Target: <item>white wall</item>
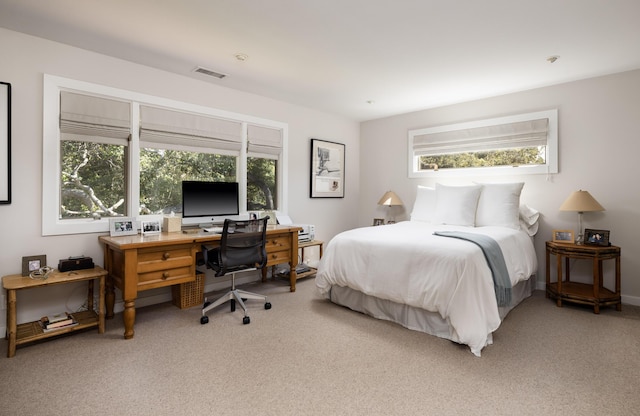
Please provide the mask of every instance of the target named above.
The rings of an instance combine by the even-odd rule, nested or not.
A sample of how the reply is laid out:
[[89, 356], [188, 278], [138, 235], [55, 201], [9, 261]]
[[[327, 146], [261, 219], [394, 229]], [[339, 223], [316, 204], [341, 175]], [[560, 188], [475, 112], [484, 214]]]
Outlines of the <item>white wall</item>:
[[[98, 265], [103, 265], [103, 254], [96, 234], [41, 237], [42, 153], [42, 94], [44, 73], [172, 99], [283, 122], [289, 124], [289, 214], [296, 222], [316, 224], [316, 237], [327, 241], [338, 232], [353, 227], [358, 220], [356, 207], [359, 199], [359, 124], [343, 118], [309, 109], [221, 87], [212, 83], [192, 79], [0, 28], [0, 48], [2, 55], [0, 62], [1, 81], [12, 83], [12, 204], [0, 206], [0, 227], [2, 231], [0, 257], [0, 276], [20, 273], [22, 256], [46, 254], [49, 266], [57, 266], [58, 260], [73, 255], [90, 255]], [[319, 138], [344, 143], [346, 147], [346, 196], [342, 199], [309, 199], [310, 138]], [[58, 312], [63, 308], [73, 310], [82, 304], [84, 287], [60, 287], [18, 292], [18, 322], [36, 319], [43, 315]], [[4, 333], [5, 315], [4, 290], [0, 313], [0, 333]], [[137, 305], [145, 304], [143, 297], [149, 292], [142, 292]], [[224, 80], [217, 83], [224, 86]]]
[[[439, 180], [409, 179], [407, 175], [407, 130], [466, 121], [557, 108], [559, 113], [559, 173], [548, 178], [544, 175], [515, 176], [511, 178], [473, 177], [457, 179], [443, 179], [438, 182], [455, 184], [473, 181], [525, 181], [521, 200], [542, 212], [541, 226], [534, 242], [539, 260], [538, 282], [544, 282], [545, 270], [544, 242], [550, 239], [552, 229], [577, 229], [577, 213], [559, 212], [559, 207], [571, 192], [580, 189], [588, 190], [605, 208], [605, 212], [584, 214], [584, 228], [604, 229], [611, 230], [611, 243], [621, 247], [622, 293], [624, 303], [640, 304], [640, 254], [640, 193], [636, 182], [640, 174], [640, 70], [628, 72], [455, 105], [412, 113], [361, 123], [361, 197], [360, 201], [361, 225], [369, 225], [372, 217], [382, 217], [385, 213], [376, 203], [386, 189], [393, 189], [405, 203], [405, 217], [409, 214], [413, 205], [417, 184], [433, 186]], [[572, 265], [572, 277], [584, 281], [591, 271], [590, 262], [578, 261]], [[612, 261], [606, 261], [606, 282], [612, 287]]]

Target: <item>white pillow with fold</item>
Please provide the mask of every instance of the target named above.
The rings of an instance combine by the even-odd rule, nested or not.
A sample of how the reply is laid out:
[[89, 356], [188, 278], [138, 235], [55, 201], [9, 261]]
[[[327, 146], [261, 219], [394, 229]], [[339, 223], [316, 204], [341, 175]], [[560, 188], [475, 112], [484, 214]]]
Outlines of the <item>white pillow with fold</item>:
[[533, 236], [537, 233], [539, 225], [538, 219], [539, 219], [540, 212], [524, 204], [521, 204], [519, 212], [520, 224], [520, 228], [528, 233], [529, 236]]
[[516, 229], [520, 228], [519, 216], [520, 204], [520, 197], [524, 182], [512, 183], [481, 184], [482, 190], [479, 198], [475, 222], [476, 226], [501, 226]]
[[435, 188], [422, 186], [418, 186], [417, 189], [416, 199], [411, 214], [411, 221], [419, 221], [431, 223], [433, 220], [435, 214], [436, 200], [436, 193]]
[[435, 213], [434, 224], [441, 224], [467, 226], [473, 227], [475, 224], [475, 218], [478, 201], [482, 187], [478, 185], [460, 186], [449, 186], [436, 184], [436, 209]]

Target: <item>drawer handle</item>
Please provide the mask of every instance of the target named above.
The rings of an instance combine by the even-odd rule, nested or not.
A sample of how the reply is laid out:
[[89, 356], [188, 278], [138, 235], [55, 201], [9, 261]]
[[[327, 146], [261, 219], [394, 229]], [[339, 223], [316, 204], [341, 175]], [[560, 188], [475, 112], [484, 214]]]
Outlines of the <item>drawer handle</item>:
[[276, 254], [272, 254], [271, 258], [272, 257], [274, 259], [278, 258], [278, 255]]
[[171, 252], [165, 252], [163, 255], [163, 259], [165, 260], [169, 259], [171, 254], [169, 253]]
[[165, 271], [162, 275], [162, 279], [165, 280], [170, 277], [170, 276], [169, 272]]

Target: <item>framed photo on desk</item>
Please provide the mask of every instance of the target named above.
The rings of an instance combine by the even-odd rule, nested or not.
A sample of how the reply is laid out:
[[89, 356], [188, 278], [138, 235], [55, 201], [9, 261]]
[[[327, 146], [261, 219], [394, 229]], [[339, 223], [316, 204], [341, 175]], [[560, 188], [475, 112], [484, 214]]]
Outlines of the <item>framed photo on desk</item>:
[[119, 217], [115, 218], [109, 218], [109, 226], [110, 236], [118, 236], [133, 235], [137, 234], [136, 220], [132, 217]]

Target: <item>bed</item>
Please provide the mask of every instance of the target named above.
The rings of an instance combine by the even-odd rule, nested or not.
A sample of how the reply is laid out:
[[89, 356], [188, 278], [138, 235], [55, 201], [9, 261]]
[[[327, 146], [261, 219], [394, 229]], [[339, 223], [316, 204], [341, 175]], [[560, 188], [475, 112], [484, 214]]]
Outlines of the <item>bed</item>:
[[[382, 226], [358, 228], [340, 233], [328, 243], [318, 267], [316, 285], [321, 294], [335, 303], [380, 319], [390, 320], [411, 329], [421, 331], [467, 345], [473, 354], [480, 356], [483, 348], [493, 342], [492, 336], [508, 313], [534, 290], [537, 261], [532, 239], [537, 230], [538, 212], [519, 202], [523, 183], [504, 184], [475, 184], [467, 186], [448, 186], [436, 184], [435, 188], [419, 187], [410, 220]], [[510, 287], [507, 301], [497, 296], [496, 271], [491, 269], [483, 248], [468, 240], [433, 234], [436, 232], [454, 232], [472, 238], [477, 235], [487, 236], [499, 246]]]

